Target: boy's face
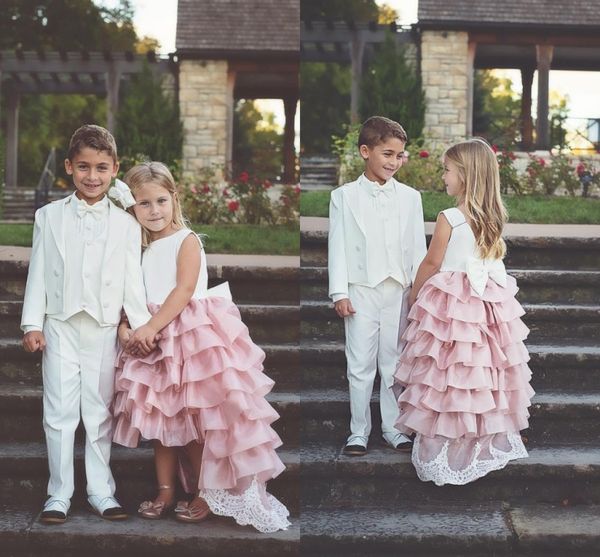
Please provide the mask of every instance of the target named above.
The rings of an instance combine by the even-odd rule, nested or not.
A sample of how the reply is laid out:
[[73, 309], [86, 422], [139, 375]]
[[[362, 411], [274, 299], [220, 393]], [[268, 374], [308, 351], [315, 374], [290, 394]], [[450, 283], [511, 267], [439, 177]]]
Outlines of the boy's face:
[[84, 147], [74, 156], [72, 160], [65, 159], [65, 167], [67, 174], [71, 175], [75, 186], [77, 190], [76, 195], [79, 199], [85, 200], [89, 204], [93, 204], [102, 199], [109, 188], [112, 180], [117, 175], [119, 164], [114, 162], [111, 156], [105, 151], [98, 151], [92, 148]]
[[371, 148], [366, 145], [361, 145], [359, 149], [361, 155], [365, 161], [365, 175], [369, 180], [377, 182], [382, 185], [392, 178], [402, 165], [404, 158], [405, 143], [398, 138], [392, 137]]

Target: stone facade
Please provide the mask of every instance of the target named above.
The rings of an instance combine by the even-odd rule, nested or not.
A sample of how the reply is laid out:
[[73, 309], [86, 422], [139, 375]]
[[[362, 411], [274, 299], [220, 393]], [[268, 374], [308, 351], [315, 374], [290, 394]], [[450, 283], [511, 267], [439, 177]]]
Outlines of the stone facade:
[[446, 144], [465, 138], [468, 134], [468, 118], [470, 89], [469, 82], [473, 69], [469, 67], [468, 44], [468, 33], [447, 31], [423, 31], [421, 42], [421, 61], [422, 83], [426, 98], [426, 109], [424, 134], [435, 142]]
[[182, 121], [184, 125], [183, 170], [186, 175], [196, 174], [201, 168], [216, 165], [225, 168], [227, 162], [229, 119], [228, 62], [223, 60], [182, 60], [179, 65], [179, 101]]

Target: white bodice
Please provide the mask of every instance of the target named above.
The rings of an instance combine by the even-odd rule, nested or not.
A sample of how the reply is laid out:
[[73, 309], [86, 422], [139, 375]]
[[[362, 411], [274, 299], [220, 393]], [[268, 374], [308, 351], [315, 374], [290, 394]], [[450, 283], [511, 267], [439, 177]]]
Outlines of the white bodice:
[[192, 230], [184, 228], [169, 236], [154, 241], [145, 249], [142, 259], [142, 265], [147, 301], [156, 304], [162, 304], [176, 285], [177, 265], [177, 258], [181, 245], [187, 236], [193, 234], [198, 240], [198, 248], [201, 254], [201, 264], [199, 277], [193, 297], [202, 298], [206, 296], [208, 281], [206, 258], [205, 253], [199, 238]]
[[489, 277], [497, 283], [502, 286], [506, 286], [506, 273], [502, 259], [481, 259], [474, 234], [464, 215], [458, 208], [449, 208], [442, 212], [452, 228], [451, 234], [439, 272], [457, 271], [466, 273], [473, 289], [478, 295], [482, 295]]

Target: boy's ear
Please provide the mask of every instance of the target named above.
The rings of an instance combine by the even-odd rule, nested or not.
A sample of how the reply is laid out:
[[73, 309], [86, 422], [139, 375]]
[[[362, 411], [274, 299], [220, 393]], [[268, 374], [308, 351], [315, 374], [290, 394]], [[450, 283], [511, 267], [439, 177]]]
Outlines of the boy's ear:
[[112, 176], [114, 179], [117, 175], [120, 165], [121, 164], [117, 161], [114, 163]]
[[64, 162], [65, 170], [68, 175], [72, 175], [73, 173], [73, 167], [71, 162], [67, 157]]
[[363, 159], [367, 160], [369, 158], [370, 150], [368, 146], [364, 144], [359, 146], [359, 152]]

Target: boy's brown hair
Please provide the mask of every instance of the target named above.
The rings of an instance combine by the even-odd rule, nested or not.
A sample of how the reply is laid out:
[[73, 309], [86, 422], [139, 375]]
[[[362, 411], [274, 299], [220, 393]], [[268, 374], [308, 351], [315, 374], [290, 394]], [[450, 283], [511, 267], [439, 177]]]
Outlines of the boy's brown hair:
[[393, 137], [399, 139], [405, 144], [408, 140], [407, 134], [400, 124], [388, 118], [381, 116], [372, 116], [365, 121], [361, 126], [358, 139], [358, 147], [365, 145], [370, 148], [374, 147]]
[[113, 160], [114, 164], [118, 163], [116, 142], [112, 134], [106, 129], [97, 125], [88, 124], [80, 127], [73, 134], [70, 140], [67, 154], [67, 158], [72, 161], [75, 156], [85, 147], [106, 152]]

